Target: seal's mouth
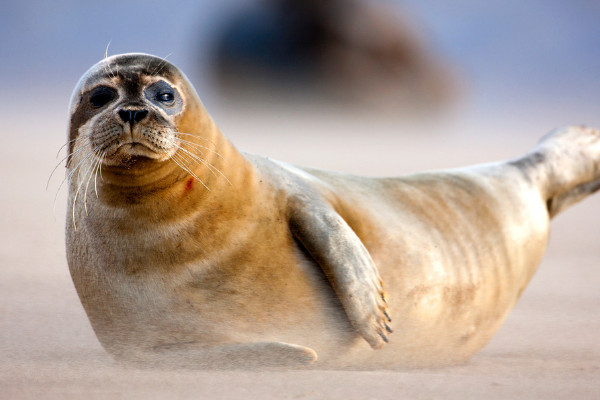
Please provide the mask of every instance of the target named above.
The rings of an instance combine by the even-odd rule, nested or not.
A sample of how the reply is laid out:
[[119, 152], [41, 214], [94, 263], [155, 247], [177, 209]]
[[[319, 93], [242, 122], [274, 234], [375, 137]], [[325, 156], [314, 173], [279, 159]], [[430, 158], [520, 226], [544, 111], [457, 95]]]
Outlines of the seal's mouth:
[[160, 162], [169, 156], [153, 148], [149, 145], [138, 141], [127, 141], [129, 142], [115, 144], [113, 148], [102, 157], [103, 164], [111, 166], [123, 166], [129, 168], [141, 162], [145, 164], [148, 162]]
[[121, 143], [117, 146], [114, 155], [120, 154], [134, 156], [144, 156], [150, 158], [156, 158], [154, 156], [158, 156], [157, 152], [146, 144], [139, 142], [130, 142], [126, 143]]
[[111, 112], [103, 115], [90, 126], [88, 135], [93, 149], [96, 149], [103, 165], [122, 166], [131, 167], [138, 161], [157, 162], [166, 161], [176, 150], [177, 146], [173, 137], [174, 129], [169, 121], [156, 120], [157, 116], [153, 114], [144, 114], [144, 120], [133, 123], [129, 122], [123, 123], [119, 118], [126, 118], [121, 116], [117, 117]]

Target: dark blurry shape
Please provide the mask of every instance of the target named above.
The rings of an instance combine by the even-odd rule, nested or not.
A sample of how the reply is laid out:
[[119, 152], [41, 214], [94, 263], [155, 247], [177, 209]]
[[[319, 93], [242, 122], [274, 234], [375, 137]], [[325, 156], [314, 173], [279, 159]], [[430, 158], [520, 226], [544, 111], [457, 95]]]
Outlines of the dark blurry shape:
[[407, 23], [401, 19], [395, 8], [377, 3], [355, 0], [267, 0], [237, 15], [224, 31], [217, 44], [215, 69], [220, 85], [228, 94], [239, 95], [261, 91], [267, 95], [284, 94], [288, 97], [294, 97], [290, 90], [296, 95], [319, 95], [353, 102], [398, 105], [430, 106], [444, 104], [454, 95], [455, 87], [447, 68], [438, 61]]

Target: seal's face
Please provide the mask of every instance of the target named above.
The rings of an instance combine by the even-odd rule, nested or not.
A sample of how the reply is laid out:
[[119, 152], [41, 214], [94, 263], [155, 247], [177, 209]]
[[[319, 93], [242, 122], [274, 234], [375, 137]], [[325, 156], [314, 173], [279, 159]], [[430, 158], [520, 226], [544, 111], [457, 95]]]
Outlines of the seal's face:
[[164, 161], [172, 157], [178, 148], [177, 121], [185, 108], [185, 95], [178, 84], [181, 80], [177, 69], [162, 59], [148, 55], [136, 54], [128, 54], [108, 58], [93, 66], [82, 78], [73, 96], [71, 104], [70, 155], [74, 151], [74, 141], [79, 137], [83, 138], [81, 146], [88, 146], [104, 165], [129, 167], [139, 161]]

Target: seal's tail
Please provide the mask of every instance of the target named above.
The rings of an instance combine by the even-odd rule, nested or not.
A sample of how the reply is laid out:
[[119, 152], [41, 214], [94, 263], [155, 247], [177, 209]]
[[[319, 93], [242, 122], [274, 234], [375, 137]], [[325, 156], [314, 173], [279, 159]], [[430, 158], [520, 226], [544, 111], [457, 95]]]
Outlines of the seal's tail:
[[582, 126], [572, 126], [553, 131], [543, 137], [537, 146], [524, 157], [515, 162], [523, 171], [527, 171], [528, 175], [540, 188], [547, 203], [549, 215], [553, 217], [573, 204], [600, 189], [600, 131]]

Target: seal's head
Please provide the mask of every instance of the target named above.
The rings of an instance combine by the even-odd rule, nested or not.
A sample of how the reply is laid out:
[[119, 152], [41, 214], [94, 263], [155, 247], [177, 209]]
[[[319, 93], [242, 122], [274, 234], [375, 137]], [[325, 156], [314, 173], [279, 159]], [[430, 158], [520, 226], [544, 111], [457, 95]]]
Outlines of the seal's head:
[[163, 59], [145, 54], [124, 54], [106, 58], [96, 64], [85, 73], [74, 90], [70, 103], [69, 152], [69, 163], [77, 152], [76, 148], [86, 148], [99, 159], [108, 167], [125, 167], [130, 170], [134, 167], [165, 162], [174, 156], [181, 144], [180, 132], [193, 132], [210, 120], [191, 84], [179, 69]]

